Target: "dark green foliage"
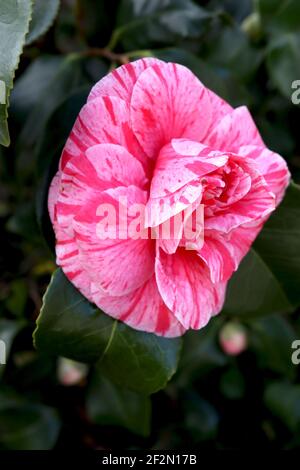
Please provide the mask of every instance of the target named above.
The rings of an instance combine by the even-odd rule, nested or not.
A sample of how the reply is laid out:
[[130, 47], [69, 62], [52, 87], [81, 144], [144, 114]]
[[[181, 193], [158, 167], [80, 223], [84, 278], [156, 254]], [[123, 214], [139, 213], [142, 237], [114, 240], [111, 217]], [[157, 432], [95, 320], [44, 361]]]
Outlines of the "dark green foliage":
[[[292, 95], [300, 84], [300, 2], [296, 0], [124, 0], [47, 0], [25, 1], [7, 0], [0, 3], [0, 79], [6, 86], [0, 85], [0, 222], [1, 228], [0, 339], [6, 342], [6, 364], [0, 365], [0, 449], [102, 448], [209, 449], [300, 448], [299, 367], [292, 362], [292, 343], [300, 337], [298, 314], [300, 303], [300, 176], [299, 104], [292, 102]], [[211, 89], [235, 106], [245, 104], [249, 107], [267, 145], [284, 156], [289, 164], [293, 179], [283, 203], [270, 219], [230, 283], [223, 312], [201, 331], [187, 333], [183, 339], [171, 340], [136, 331], [110, 318], [82, 297], [55, 266], [53, 234], [47, 211], [47, 194], [50, 181], [56, 170], [61, 150], [92, 85], [112, 69], [125, 61], [152, 56], [186, 65]], [[223, 352], [219, 341], [220, 329], [231, 319], [244, 325], [248, 345], [246, 351], [234, 359]], [[76, 362], [71, 367], [72, 374], [63, 378], [57, 372], [64, 357], [88, 363], [88, 373], [77, 376]], [[72, 379], [77, 383], [72, 388], [61, 385]]]

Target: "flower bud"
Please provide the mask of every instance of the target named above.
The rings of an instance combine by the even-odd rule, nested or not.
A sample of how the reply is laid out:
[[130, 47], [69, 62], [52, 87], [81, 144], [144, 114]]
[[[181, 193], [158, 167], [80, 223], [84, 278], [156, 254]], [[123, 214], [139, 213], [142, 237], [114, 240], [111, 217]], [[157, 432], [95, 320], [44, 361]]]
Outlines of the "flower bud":
[[246, 330], [240, 323], [229, 322], [222, 328], [220, 333], [219, 340], [222, 348], [225, 353], [229, 355], [234, 356], [238, 355], [244, 351], [247, 347], [247, 335]]
[[76, 385], [82, 381], [87, 375], [88, 371], [88, 366], [85, 364], [77, 362], [61, 357], [60, 357], [58, 361], [58, 367], [57, 372], [58, 380], [62, 385], [67, 386], [71, 386]]

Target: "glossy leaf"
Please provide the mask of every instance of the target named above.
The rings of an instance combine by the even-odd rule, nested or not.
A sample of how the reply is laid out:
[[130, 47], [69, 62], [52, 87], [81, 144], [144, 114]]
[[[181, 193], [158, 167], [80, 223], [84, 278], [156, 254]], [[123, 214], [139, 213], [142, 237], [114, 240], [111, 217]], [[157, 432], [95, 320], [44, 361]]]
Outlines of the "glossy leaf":
[[26, 70], [16, 81], [11, 96], [11, 113], [14, 118], [22, 123], [24, 120], [45, 94], [48, 85], [55, 77], [58, 72], [59, 68], [63, 61], [63, 57], [56, 55], [46, 55], [36, 59], [30, 64]]
[[185, 385], [188, 382], [190, 382], [211, 371], [224, 366], [228, 360], [221, 350], [218, 344], [218, 336], [222, 320], [219, 316], [218, 318], [212, 318], [208, 325], [199, 331], [190, 331], [185, 334], [183, 341], [183, 348], [177, 378], [178, 383]]
[[152, 393], [164, 387], [176, 370], [179, 357], [181, 339], [168, 339], [134, 330], [124, 324], [112, 319], [86, 300], [65, 277], [61, 270], [57, 270], [54, 275], [46, 293], [34, 337], [36, 347], [42, 351], [55, 355], [59, 355], [83, 362], [95, 362], [104, 375], [117, 384], [142, 393]]
[[30, 30], [26, 39], [26, 44], [30, 44], [36, 40], [41, 36], [47, 32], [47, 31], [52, 25], [58, 12], [60, 0], [35, 0], [34, 5], [32, 19], [30, 26]]
[[290, 0], [286, 1], [278, 0], [256, 0], [256, 7], [260, 15], [261, 19], [262, 26], [269, 32], [273, 33], [275, 35], [282, 32], [295, 30], [299, 30], [299, 26], [300, 4], [298, 0]]
[[296, 373], [296, 369], [291, 360], [292, 351], [291, 346], [293, 342], [297, 337], [297, 333], [284, 317], [277, 315], [273, 315], [265, 318], [256, 319], [249, 324], [249, 348], [256, 354], [258, 363], [260, 367], [266, 370], [270, 370], [286, 376], [293, 379]]
[[57, 439], [60, 428], [60, 421], [55, 410], [46, 406], [38, 405], [25, 405], [23, 406], [10, 406], [0, 410], [0, 448], [7, 450], [47, 450], [52, 448]]
[[113, 37], [116, 43], [120, 38], [122, 43], [127, 49], [138, 48], [142, 48], [151, 44], [169, 44], [179, 38], [197, 38], [202, 34], [212, 16], [210, 12], [198, 6], [190, 0], [123, 0], [121, 3], [118, 16], [118, 27], [115, 31]]
[[132, 432], [146, 437], [150, 431], [151, 409], [151, 402], [149, 397], [134, 392], [115, 385], [104, 377], [99, 371], [94, 371], [87, 395], [87, 401], [86, 405], [89, 418], [95, 423], [101, 425], [112, 425], [125, 427]]
[[22, 2], [15, 0], [9, 1], [2, 1], [0, 5], [0, 144], [6, 146], [10, 145], [10, 140], [7, 122], [9, 100], [9, 96], [12, 88], [15, 72], [18, 66], [20, 56], [22, 52], [25, 41], [25, 37], [28, 31], [32, 13], [32, 0], [23, 0]]
[[43, 136], [44, 131], [49, 118], [56, 109], [66, 98], [70, 94], [88, 82], [82, 74], [82, 60], [78, 55], [74, 54], [68, 56], [64, 59], [55, 73], [51, 76], [47, 78], [47, 86], [44, 87], [43, 91], [39, 96], [38, 101], [29, 114], [18, 140], [19, 157], [18, 162], [19, 171], [21, 171], [25, 174], [34, 169], [35, 163], [36, 149], [38, 142]]
[[290, 430], [292, 432], [299, 430], [300, 426], [300, 385], [295, 385], [285, 381], [281, 382], [275, 382], [269, 385], [265, 391], [264, 400], [266, 405], [274, 415], [278, 417]]
[[293, 182], [288, 189], [283, 202], [266, 224], [250, 252], [242, 262], [238, 270], [234, 275], [229, 284], [224, 311], [229, 314], [245, 316], [261, 316], [273, 313], [284, 313], [294, 311], [300, 304], [300, 292], [299, 288], [300, 276], [299, 254], [300, 250], [300, 187]]
[[293, 91], [292, 84], [297, 80], [300, 75], [300, 34], [293, 34], [289, 33], [281, 36], [270, 44], [268, 49], [267, 62], [268, 69], [273, 83], [284, 96], [289, 100], [291, 99]]

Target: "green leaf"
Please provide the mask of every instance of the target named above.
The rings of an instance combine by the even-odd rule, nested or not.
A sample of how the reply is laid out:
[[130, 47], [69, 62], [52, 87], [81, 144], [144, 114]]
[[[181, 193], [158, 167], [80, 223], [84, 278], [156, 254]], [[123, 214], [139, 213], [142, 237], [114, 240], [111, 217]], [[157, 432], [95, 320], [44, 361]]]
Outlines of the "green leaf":
[[266, 224], [261, 234], [255, 243], [255, 249], [274, 274], [292, 306], [295, 310], [300, 304], [300, 238], [300, 186], [292, 182], [287, 190], [284, 200]]
[[255, 250], [251, 249], [240, 265], [237, 271], [230, 280], [227, 291], [225, 304], [222, 310], [227, 314], [236, 316], [249, 317], [262, 316], [274, 313], [283, 313], [288, 311], [292, 311], [292, 307], [288, 299], [279, 282], [270, 268]]
[[293, 379], [296, 373], [296, 369], [291, 360], [291, 356], [292, 352], [291, 347], [292, 343], [297, 337], [296, 331], [293, 328], [284, 317], [275, 315], [269, 316], [271, 317], [262, 318], [249, 322], [249, 348], [254, 351], [257, 356], [257, 360], [260, 367], [267, 370], [271, 370], [290, 378]]
[[59, 68], [64, 60], [62, 56], [54, 55], [43, 55], [35, 60], [28, 66], [24, 72], [16, 81], [11, 96], [11, 113], [14, 118], [23, 123], [29, 114], [42, 98], [47, 91], [48, 84], [54, 79], [58, 72]]
[[296, 385], [286, 382], [275, 382], [267, 387], [264, 396], [264, 400], [266, 405], [274, 415], [278, 417], [289, 429], [293, 433], [300, 429], [300, 385]]
[[252, 4], [253, 0], [210, 0], [209, 5], [208, 5], [210, 9], [221, 9], [229, 14], [239, 22], [241, 21], [251, 13], [253, 7]]
[[183, 342], [183, 349], [176, 381], [183, 386], [187, 383], [192, 381], [210, 372], [211, 371], [226, 365], [228, 360], [219, 347], [218, 342], [218, 338], [220, 327], [222, 323], [222, 318], [212, 318], [207, 326], [199, 331], [190, 331], [185, 334]]
[[225, 70], [229, 70], [240, 81], [249, 81], [256, 71], [262, 59], [262, 54], [260, 50], [254, 49], [245, 33], [236, 25], [228, 25], [211, 32], [206, 39], [207, 46], [206, 61], [215, 66], [221, 67]]
[[151, 402], [149, 397], [134, 392], [115, 385], [104, 377], [99, 372], [95, 371], [92, 377], [90, 385], [88, 390], [86, 403], [88, 416], [95, 423], [101, 425], [111, 425], [122, 426], [135, 433], [144, 436], [148, 436], [150, 432], [151, 410]]
[[43, 136], [48, 120], [52, 114], [63, 101], [73, 92], [87, 83], [87, 79], [83, 77], [82, 68], [82, 61], [81, 57], [75, 54], [71, 54], [66, 57], [60, 65], [56, 73], [47, 79], [47, 85], [39, 96], [38, 102], [34, 107], [26, 120], [17, 144], [19, 152], [18, 159], [18, 165], [19, 169], [25, 176], [29, 171], [34, 171], [36, 160], [36, 149], [38, 142]]
[[0, 410], [0, 431], [1, 439], [0, 448], [7, 450], [45, 450], [52, 449], [57, 439], [61, 424], [56, 411], [48, 407], [40, 405], [26, 405], [22, 406], [10, 406]]
[[147, 47], [151, 44], [155, 45], [160, 44], [172, 44], [179, 38], [199, 38], [213, 15], [206, 10], [198, 6], [190, 0], [122, 0], [118, 14], [118, 27], [115, 31], [112, 38], [111, 46], [115, 46], [120, 38], [125, 50]]
[[262, 26], [270, 33], [276, 35], [279, 33], [289, 31], [295, 31], [299, 30], [300, 2], [297, 0], [256, 0], [256, 8], [260, 15]]
[[195, 392], [186, 392], [184, 395], [185, 421], [184, 423], [187, 430], [192, 441], [195, 442], [203, 441], [216, 438], [219, 422], [219, 417], [215, 408], [207, 401]]
[[284, 200], [266, 224], [251, 250], [242, 262], [239, 268], [230, 281], [225, 304], [224, 311], [228, 314], [240, 316], [262, 316], [274, 313], [293, 312], [300, 304], [300, 265], [299, 261], [300, 245], [300, 187], [292, 182], [288, 189]]
[[7, 109], [9, 105], [9, 97], [13, 84], [15, 71], [18, 66], [19, 60], [25, 41], [25, 37], [28, 31], [32, 12], [32, 0], [23, 0], [22, 2], [15, 0], [2, 1], [0, 5], [0, 145], [9, 146], [10, 142], [7, 120], [8, 114]]
[[267, 65], [270, 76], [274, 84], [283, 95], [290, 101], [293, 92], [292, 83], [300, 77], [300, 34], [289, 33], [281, 36], [269, 45], [267, 56]]
[[39, 349], [54, 355], [59, 355], [83, 362], [95, 362], [104, 375], [118, 385], [143, 393], [150, 394], [164, 387], [176, 371], [180, 351], [181, 339], [167, 339], [151, 334], [137, 331], [107, 316], [84, 298], [66, 278], [60, 269], [55, 272], [45, 295], [42, 309], [37, 322], [37, 328], [34, 334], [35, 345]]
[[41, 36], [46, 33], [48, 29], [52, 26], [58, 12], [60, 4], [60, 0], [34, 0], [34, 5], [32, 19], [28, 35], [26, 39], [26, 45], [30, 44], [36, 40]]

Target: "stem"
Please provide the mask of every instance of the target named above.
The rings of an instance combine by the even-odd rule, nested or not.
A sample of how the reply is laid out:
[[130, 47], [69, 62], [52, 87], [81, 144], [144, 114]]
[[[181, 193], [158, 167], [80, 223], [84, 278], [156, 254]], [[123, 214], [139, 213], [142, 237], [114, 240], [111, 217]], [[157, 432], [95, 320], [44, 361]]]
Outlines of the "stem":
[[152, 55], [151, 51], [147, 50], [140, 50], [132, 51], [125, 53], [117, 53], [113, 52], [106, 47], [104, 48], [91, 48], [81, 53], [80, 55], [86, 57], [102, 57], [107, 59], [111, 62], [123, 65], [129, 63], [130, 59], [137, 57], [151, 57]]
[[102, 57], [107, 59], [112, 62], [116, 62], [121, 64], [125, 64], [129, 62], [129, 59], [127, 54], [121, 54], [115, 53], [110, 50], [107, 48], [91, 48], [81, 54], [83, 55], [81, 56], [92, 57]]

